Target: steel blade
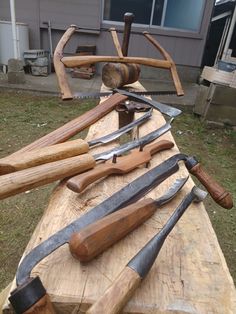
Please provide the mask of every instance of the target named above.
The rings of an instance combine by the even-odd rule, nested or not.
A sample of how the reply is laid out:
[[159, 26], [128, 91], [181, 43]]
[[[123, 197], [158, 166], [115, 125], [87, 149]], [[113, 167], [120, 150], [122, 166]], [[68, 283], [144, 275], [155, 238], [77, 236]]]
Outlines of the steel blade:
[[[76, 98], [82, 99], [86, 99], [93, 98], [98, 99], [102, 97], [108, 97], [112, 95], [113, 93], [113, 91], [110, 91], [106, 92], [80, 92], [74, 93], [73, 97]], [[154, 90], [148, 91], [142, 91], [128, 90], [129, 92], [134, 93], [138, 95], [149, 95], [147, 96], [156, 95], [176, 95], [176, 91], [173, 90], [169, 91], [152, 91]]]
[[16, 281], [17, 285], [21, 285], [25, 283], [29, 277], [32, 270], [40, 261], [61, 246], [69, 241], [72, 234], [79, 231], [87, 225], [116, 211], [121, 208], [126, 206], [138, 200], [163, 181], [172, 174], [178, 171], [178, 161], [186, 158], [186, 155], [182, 154], [178, 154], [171, 157], [162, 163], [136, 179], [117, 192], [97, 206], [92, 209], [76, 220], [47, 239], [29, 252], [24, 258], [18, 268], [16, 275]]
[[159, 198], [155, 200], [155, 202], [158, 207], [163, 205], [165, 204], [175, 197], [176, 194], [180, 191], [187, 181], [189, 177], [184, 177], [186, 178], [182, 178], [176, 179], [176, 180], [173, 185], [169, 188], [167, 192]]
[[147, 98], [137, 94], [128, 92], [124, 90], [116, 89], [114, 91], [126, 96], [130, 98], [128, 99], [138, 100], [140, 101], [148, 104], [154, 108], [158, 110], [162, 113], [167, 115], [171, 117], [175, 117], [182, 113], [183, 112], [179, 109], [161, 103]]
[[149, 143], [156, 139], [171, 129], [171, 122], [174, 120], [172, 119], [169, 121], [164, 125], [160, 128], [146, 135], [141, 138], [124, 144], [118, 147], [116, 147], [106, 152], [101, 153], [93, 156], [96, 161], [101, 160], [108, 160], [114, 156], [114, 155], [119, 156], [130, 150], [135, 148], [144, 146]]
[[126, 133], [131, 130], [135, 127], [140, 125], [144, 123], [148, 119], [150, 118], [152, 114], [152, 110], [149, 110], [148, 112], [138, 119], [128, 124], [112, 133], [94, 140], [89, 141], [88, 143], [89, 147], [91, 147], [98, 144], [104, 143], [108, 143], [114, 140], [119, 137], [123, 134]]

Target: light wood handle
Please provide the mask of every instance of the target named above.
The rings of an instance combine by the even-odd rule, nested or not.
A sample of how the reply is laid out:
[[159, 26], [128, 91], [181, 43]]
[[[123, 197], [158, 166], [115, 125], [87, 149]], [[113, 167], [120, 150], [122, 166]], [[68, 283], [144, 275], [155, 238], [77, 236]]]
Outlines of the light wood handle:
[[71, 141], [54, 145], [24, 153], [14, 156], [7, 157], [0, 159], [0, 175], [5, 174], [24, 169], [59, 160], [65, 159], [71, 157], [83, 154], [88, 152], [89, 148], [88, 143], [81, 139]]
[[76, 118], [65, 124], [59, 128], [48, 134], [42, 137], [30, 144], [24, 147], [11, 155], [11, 156], [21, 154], [22, 152], [31, 151], [38, 148], [52, 145], [63, 142], [72, 137], [79, 132], [83, 130], [103, 117], [108, 113], [112, 111], [119, 103], [128, 99], [128, 97], [120, 94], [116, 93], [111, 96], [106, 100], [104, 102], [100, 103], [92, 109], [86, 112], [80, 116]]
[[106, 291], [102, 297], [91, 306], [85, 314], [116, 314], [120, 312], [129, 300], [132, 295], [141, 282], [141, 279], [139, 275], [129, 267], [125, 267], [125, 268], [113, 283]]
[[34, 167], [16, 172], [0, 176], [0, 199], [1, 199], [23, 192], [52, 182], [58, 180], [77, 174], [92, 168], [95, 166], [95, 161], [93, 157], [88, 154], [84, 154], [84, 155], [73, 157], [58, 161]]
[[91, 224], [84, 228], [79, 232], [73, 234], [69, 242], [69, 247], [72, 254], [75, 258], [83, 262], [89, 261], [99, 254], [106, 250], [109, 247], [117, 242], [144, 222], [156, 211], [157, 207], [153, 199], [149, 198], [134, 204], [132, 204], [99, 220]]
[[25, 310], [24, 314], [56, 314], [56, 313], [50, 300], [49, 296], [46, 293], [43, 297], [30, 308], [26, 311]]
[[213, 179], [209, 174], [208, 175], [199, 163], [193, 167], [189, 170], [191, 174], [192, 174], [197, 177], [200, 182], [204, 185], [211, 196], [215, 201], [217, 203], [221, 206], [225, 208], [229, 209], [233, 207], [233, 202], [232, 197], [229, 192], [228, 192], [221, 186], [215, 181]]
[[124, 174], [129, 172], [141, 165], [147, 163], [151, 160], [151, 155], [164, 150], [172, 148], [174, 145], [172, 142], [164, 140], [157, 142], [150, 145], [145, 146], [142, 151], [137, 150], [133, 150], [129, 155], [117, 158], [117, 164], [110, 161], [98, 165], [93, 169], [82, 174], [75, 176], [67, 181], [67, 187], [75, 192], [79, 193], [84, 190], [87, 186], [96, 181], [109, 175], [114, 174]]

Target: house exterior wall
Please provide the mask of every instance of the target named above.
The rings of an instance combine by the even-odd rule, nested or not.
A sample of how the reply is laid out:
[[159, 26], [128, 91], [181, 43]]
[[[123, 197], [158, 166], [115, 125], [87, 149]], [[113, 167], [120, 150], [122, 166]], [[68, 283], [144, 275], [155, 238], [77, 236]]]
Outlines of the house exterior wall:
[[[102, 20], [102, 11], [103, 7], [102, 0], [69, 0], [65, 1], [61, 0], [21, 0], [16, 2], [16, 18], [18, 22], [23, 22], [29, 24], [30, 36], [30, 49], [49, 49], [47, 27], [44, 23], [50, 20], [52, 25], [52, 39], [54, 48], [66, 28], [71, 24], [76, 24], [84, 29], [75, 35], [66, 48], [66, 52], [73, 53], [78, 45], [92, 44], [97, 46], [97, 54], [104, 55], [116, 54], [110, 34], [106, 29], [113, 27], [122, 31], [123, 26], [118, 23], [113, 23]], [[133, 24], [132, 29], [133, 33], [131, 37], [129, 49], [129, 55], [136, 56], [142, 56], [155, 58], [159, 57], [157, 52], [142, 34], [142, 31], [148, 30], [171, 55], [177, 65], [181, 68], [189, 67], [194, 69], [200, 68], [209, 26], [214, 0], [206, 0], [202, 21], [199, 33], [194, 33], [169, 29], [153, 28], [146, 28]], [[10, 20], [10, 13], [9, 0], [0, 0], [0, 20]], [[146, 73], [151, 77], [152, 69]], [[120, 40], [122, 36], [119, 34]]]

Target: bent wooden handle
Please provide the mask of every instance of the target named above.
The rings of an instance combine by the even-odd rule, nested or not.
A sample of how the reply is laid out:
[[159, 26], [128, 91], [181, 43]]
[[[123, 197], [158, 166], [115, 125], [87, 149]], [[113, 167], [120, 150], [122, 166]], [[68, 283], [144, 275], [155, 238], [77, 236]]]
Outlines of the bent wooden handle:
[[229, 192], [228, 192], [221, 186], [215, 181], [214, 181], [212, 177], [206, 173], [206, 172], [199, 163], [193, 167], [189, 170], [190, 173], [197, 177], [200, 182], [204, 185], [211, 196], [215, 201], [217, 203], [224, 208], [225, 208], [229, 209], [233, 207], [233, 202], [232, 197]]
[[58, 144], [35, 150], [28, 152], [23, 153], [16, 156], [5, 157], [0, 160], [0, 175], [5, 174], [32, 167], [51, 162], [64, 159], [75, 156], [83, 154], [88, 152], [89, 146], [87, 142], [81, 139], [70, 141], [63, 143]]
[[147, 163], [151, 160], [151, 156], [156, 153], [171, 148], [175, 145], [171, 141], [161, 140], [161, 141], [145, 146], [142, 151], [137, 150], [133, 150], [129, 155], [117, 158], [117, 163], [114, 163], [111, 161], [98, 165], [92, 170], [86, 172], [86, 173], [75, 176], [67, 181], [67, 187], [75, 192], [79, 193], [85, 189], [89, 185], [97, 180], [112, 174], [124, 174], [129, 172], [141, 165]]
[[2, 199], [34, 188], [40, 186], [77, 174], [92, 168], [95, 166], [95, 161], [93, 157], [89, 154], [86, 154], [74, 157], [73, 157], [58, 161], [34, 167], [16, 172], [0, 176], [0, 199]]
[[125, 267], [124, 269], [112, 284], [105, 292], [102, 297], [91, 306], [85, 314], [115, 314], [119, 313], [126, 304], [134, 292], [141, 282], [141, 278], [135, 271], [128, 267]]
[[148, 219], [156, 211], [157, 207], [153, 199], [149, 198], [134, 204], [132, 204], [93, 223], [84, 228], [79, 232], [74, 233], [71, 237], [69, 243], [70, 252], [75, 258], [83, 262], [88, 262], [96, 256], [104, 251], [109, 247], [117, 242]]

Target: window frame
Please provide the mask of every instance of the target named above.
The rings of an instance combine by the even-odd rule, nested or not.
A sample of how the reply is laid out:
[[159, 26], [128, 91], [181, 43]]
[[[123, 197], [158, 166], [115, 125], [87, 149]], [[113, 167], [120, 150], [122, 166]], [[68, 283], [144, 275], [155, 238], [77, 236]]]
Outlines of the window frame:
[[[204, 39], [204, 29], [203, 25], [206, 17], [206, 8], [208, 4], [208, 0], [205, 0], [201, 10], [201, 16], [199, 25], [199, 29], [196, 31], [192, 31], [184, 29], [175, 28], [167, 27], [163, 26], [166, 12], [167, 2], [169, 0], [164, 0], [163, 10], [164, 14], [162, 14], [161, 26], [151, 24], [153, 20], [155, 0], [153, 0], [150, 20], [150, 24], [146, 24], [132, 23], [132, 30], [135, 32], [141, 33], [148, 30], [151, 33], [155, 35], [160, 35], [167, 36], [193, 38], [200, 39]], [[105, 0], [102, 0], [101, 12], [102, 22], [102, 28], [112, 27], [111, 26], [116, 27], [118, 31], [122, 31], [124, 23], [118, 21], [104, 20], [104, 4]]]

